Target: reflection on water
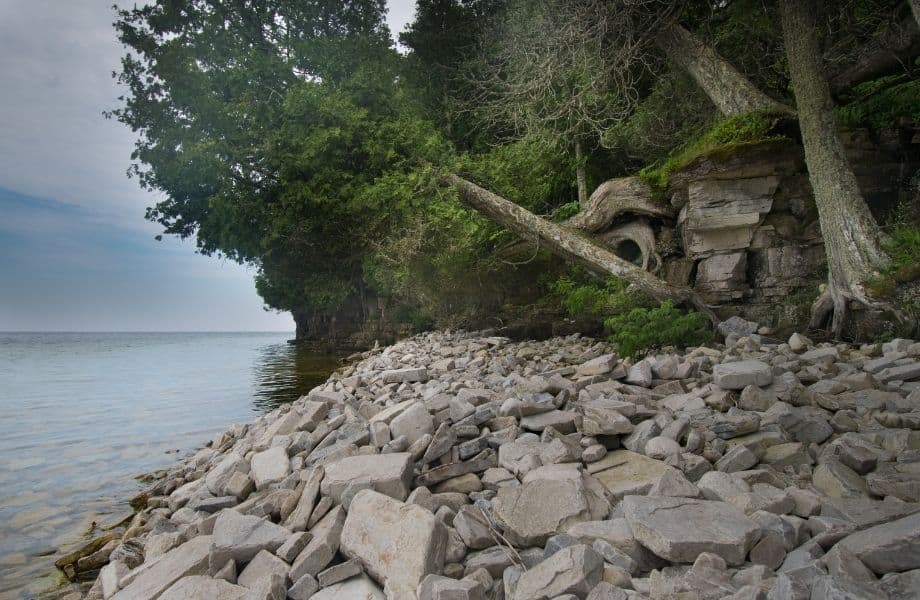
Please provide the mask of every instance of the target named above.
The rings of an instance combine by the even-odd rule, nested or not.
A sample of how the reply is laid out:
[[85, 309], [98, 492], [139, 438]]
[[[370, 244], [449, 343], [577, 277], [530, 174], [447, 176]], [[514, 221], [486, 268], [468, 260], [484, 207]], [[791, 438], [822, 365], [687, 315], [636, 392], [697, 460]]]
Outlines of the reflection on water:
[[244, 422], [283, 403], [292, 401], [326, 379], [339, 360], [336, 356], [320, 354], [286, 343], [289, 334], [126, 334], [0, 334], [0, 600], [31, 598], [58, 584], [60, 575], [53, 569], [54, 552], [71, 550], [88, 536], [101, 534], [98, 525], [116, 522], [131, 511], [126, 501], [139, 489], [134, 477], [175, 463], [178, 452], [189, 453], [235, 422]]

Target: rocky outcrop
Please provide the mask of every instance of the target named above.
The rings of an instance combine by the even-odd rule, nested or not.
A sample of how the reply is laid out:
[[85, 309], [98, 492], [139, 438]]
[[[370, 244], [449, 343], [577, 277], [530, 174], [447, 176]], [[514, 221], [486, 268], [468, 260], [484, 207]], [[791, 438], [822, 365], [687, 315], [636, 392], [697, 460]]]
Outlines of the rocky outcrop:
[[124, 536], [106, 554], [108, 562], [87, 597], [124, 600], [165, 598], [290, 599], [388, 598], [428, 600], [463, 600], [806, 598], [909, 598], [920, 576], [920, 343], [900, 339], [881, 346], [815, 345], [799, 334], [782, 343], [758, 337], [748, 325], [737, 320], [723, 324], [728, 345], [647, 356], [638, 362], [620, 360], [611, 345], [578, 336], [518, 344], [486, 333], [429, 333], [368, 354], [301, 399], [222, 434], [155, 483]]

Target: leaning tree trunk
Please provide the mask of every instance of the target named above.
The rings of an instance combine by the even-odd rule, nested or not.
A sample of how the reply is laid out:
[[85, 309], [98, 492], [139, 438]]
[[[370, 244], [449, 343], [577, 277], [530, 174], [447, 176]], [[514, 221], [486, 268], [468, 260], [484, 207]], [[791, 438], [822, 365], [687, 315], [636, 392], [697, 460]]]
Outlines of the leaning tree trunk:
[[715, 324], [719, 320], [705, 302], [690, 288], [671, 285], [631, 263], [620, 258], [608, 249], [580, 234], [539, 217], [516, 204], [456, 175], [449, 175], [444, 182], [457, 190], [461, 201], [492, 220], [522, 237], [539, 243], [560, 257], [578, 262], [590, 270], [622, 278], [640, 290], [659, 300], [670, 300], [691, 305], [706, 316]]
[[661, 29], [656, 38], [656, 43], [665, 53], [670, 60], [686, 70], [716, 106], [721, 113], [727, 116], [733, 116], [753, 111], [764, 110], [789, 112], [789, 108], [766, 95], [728, 62], [700, 39], [677, 23], [673, 23]]
[[577, 185], [578, 201], [581, 210], [585, 210], [587, 203], [587, 192], [586, 169], [584, 162], [583, 143], [580, 138], [575, 138], [576, 177]]
[[864, 285], [888, 260], [880, 245], [881, 232], [862, 196], [853, 172], [848, 164], [838, 134], [829, 87], [824, 74], [818, 37], [817, 0], [780, 0], [783, 35], [795, 95], [807, 166], [817, 208], [829, 270], [827, 291], [813, 305], [812, 327], [820, 326], [832, 310], [832, 331], [839, 336], [844, 324], [848, 301], [871, 304]]

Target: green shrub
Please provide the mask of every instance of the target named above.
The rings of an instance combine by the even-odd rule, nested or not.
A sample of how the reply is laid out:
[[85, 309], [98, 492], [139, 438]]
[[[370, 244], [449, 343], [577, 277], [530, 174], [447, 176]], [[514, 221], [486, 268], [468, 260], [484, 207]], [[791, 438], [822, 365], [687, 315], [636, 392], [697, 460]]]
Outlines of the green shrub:
[[710, 343], [715, 339], [704, 314], [692, 311], [686, 312], [676, 309], [671, 301], [664, 301], [656, 308], [635, 308], [625, 313], [608, 318], [604, 321], [605, 325], [612, 333], [609, 339], [616, 344], [621, 356], [635, 356], [641, 352], [651, 350], [665, 346], [676, 346], [681, 347]]
[[625, 356], [634, 356], [643, 351], [668, 346], [682, 347], [712, 342], [714, 337], [705, 316], [698, 312], [678, 310], [669, 301], [658, 304], [649, 296], [628, 290], [626, 282], [612, 277], [600, 285], [589, 282], [579, 282], [570, 277], [562, 277], [550, 284], [550, 289], [559, 299], [570, 315], [574, 317], [585, 316], [603, 317], [605, 327], [611, 332], [610, 340], [616, 344], [620, 353]]

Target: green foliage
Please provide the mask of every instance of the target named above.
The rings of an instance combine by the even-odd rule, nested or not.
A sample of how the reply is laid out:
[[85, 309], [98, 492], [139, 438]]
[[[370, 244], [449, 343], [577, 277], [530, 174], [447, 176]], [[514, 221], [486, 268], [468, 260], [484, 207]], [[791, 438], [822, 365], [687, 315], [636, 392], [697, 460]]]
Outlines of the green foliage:
[[573, 217], [581, 211], [581, 205], [577, 200], [572, 202], [566, 203], [556, 207], [552, 212], [550, 217], [554, 222], [561, 223]]
[[707, 318], [699, 312], [677, 310], [670, 301], [659, 303], [643, 294], [629, 291], [625, 281], [611, 277], [601, 285], [565, 275], [550, 283], [550, 290], [560, 301], [571, 317], [590, 316], [604, 318], [604, 326], [611, 332], [610, 340], [617, 344], [618, 351], [625, 356], [635, 356], [641, 352], [667, 346], [677, 346], [700, 345], [714, 340]]
[[655, 308], [634, 308], [628, 312], [611, 317], [604, 321], [605, 325], [612, 333], [610, 338], [617, 346], [619, 352], [625, 356], [637, 356], [640, 352], [647, 351], [666, 346], [678, 346], [701, 345], [712, 342], [714, 337], [705, 316], [696, 312], [686, 312], [676, 309], [671, 301], [665, 301]]
[[890, 259], [888, 266], [875, 278], [866, 286], [875, 297], [889, 297], [894, 295], [899, 285], [914, 282], [920, 280], [920, 228], [912, 226], [902, 225], [892, 231], [889, 239], [883, 243], [883, 247]]
[[697, 158], [716, 151], [723, 152], [742, 145], [781, 139], [783, 136], [772, 133], [777, 120], [785, 115], [769, 112], [758, 111], [723, 119], [717, 123], [703, 135], [674, 152], [664, 162], [641, 169], [640, 175], [654, 187], [661, 190], [667, 189], [670, 174], [685, 167]]
[[851, 92], [855, 99], [843, 106], [837, 107], [836, 114], [840, 124], [853, 127], [868, 127], [876, 130], [895, 127], [901, 118], [906, 117], [916, 122], [920, 122], [920, 79], [910, 79], [903, 82], [903, 76], [893, 75], [861, 84]]

